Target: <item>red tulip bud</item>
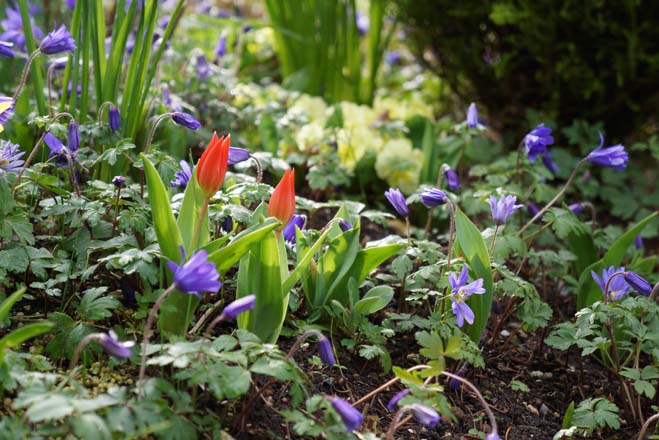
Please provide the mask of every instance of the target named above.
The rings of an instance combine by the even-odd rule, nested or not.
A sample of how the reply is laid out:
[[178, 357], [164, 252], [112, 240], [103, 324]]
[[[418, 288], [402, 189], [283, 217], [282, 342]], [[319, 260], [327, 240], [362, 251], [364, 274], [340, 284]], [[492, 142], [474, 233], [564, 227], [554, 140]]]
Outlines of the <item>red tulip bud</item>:
[[291, 170], [286, 170], [281, 180], [275, 189], [271, 197], [268, 208], [269, 215], [278, 218], [282, 223], [282, 227], [288, 223], [294, 214], [296, 206], [295, 201], [295, 169]]
[[202, 155], [196, 168], [196, 173], [197, 181], [207, 199], [216, 193], [222, 184], [224, 180], [228, 165], [228, 161], [230, 142], [230, 135], [224, 136], [218, 139], [217, 135], [215, 132], [208, 146]]

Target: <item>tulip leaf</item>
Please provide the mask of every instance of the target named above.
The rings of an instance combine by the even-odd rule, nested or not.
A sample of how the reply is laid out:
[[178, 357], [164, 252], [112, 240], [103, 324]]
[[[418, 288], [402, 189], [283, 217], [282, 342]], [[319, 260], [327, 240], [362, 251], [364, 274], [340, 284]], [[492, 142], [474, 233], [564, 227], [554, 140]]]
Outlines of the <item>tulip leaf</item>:
[[239, 326], [252, 332], [265, 342], [274, 343], [278, 337], [285, 318], [288, 306], [287, 302], [288, 296], [282, 289], [282, 276], [279, 240], [284, 241], [273, 231], [269, 231], [265, 236], [251, 246], [249, 252], [240, 261], [237, 286], [237, 297], [241, 298], [251, 294], [257, 295], [253, 310], [241, 314], [238, 318]]
[[216, 265], [217, 269], [221, 274], [225, 273], [245, 255], [253, 244], [263, 239], [281, 224], [276, 218], [268, 218], [262, 222], [245, 230], [239, 234], [226, 246], [209, 254], [208, 260]]
[[162, 255], [173, 261], [180, 261], [180, 252], [179, 247], [183, 242], [175, 219], [171, 208], [169, 196], [161, 179], [156, 169], [146, 156], [141, 155], [144, 166], [144, 170], [148, 191], [149, 202], [152, 210], [152, 216], [157, 237], [160, 247]]
[[466, 331], [473, 341], [477, 343], [479, 342], [488, 320], [493, 296], [493, 279], [488, 251], [480, 231], [460, 209], [456, 209], [456, 236], [458, 243], [467, 263], [474, 274], [474, 278], [483, 278], [483, 286], [487, 292], [483, 294], [472, 295], [467, 301], [468, 305], [472, 308], [475, 316], [474, 324], [470, 325], [466, 324]]
[[0, 305], [0, 326], [8, 318], [10, 310], [13, 306], [22, 296], [25, 292], [27, 288], [23, 287], [4, 300]]
[[[209, 231], [207, 210], [202, 213], [202, 210], [206, 202], [205, 197], [198, 185], [195, 172], [193, 172], [186, 187], [181, 207], [177, 221], [184, 247], [186, 251], [191, 252], [207, 244], [209, 240]], [[199, 236], [196, 243], [192, 243], [195, 228], [201, 215], [204, 216], [200, 230]]]
[[617, 267], [621, 265], [629, 247], [632, 245], [635, 239], [643, 230], [659, 213], [655, 211], [640, 221], [617, 239], [611, 246], [602, 259], [599, 260], [587, 267], [581, 274], [579, 278], [577, 290], [577, 309], [581, 309], [589, 306], [595, 302], [602, 299], [602, 292], [600, 288], [593, 278], [591, 272], [601, 273], [604, 268], [612, 266]]
[[38, 322], [25, 325], [11, 332], [0, 339], [0, 363], [4, 363], [4, 357], [7, 350], [11, 348], [19, 346], [22, 343], [27, 340], [49, 331], [54, 327], [54, 323], [47, 321]]
[[354, 312], [361, 315], [365, 316], [376, 312], [387, 306], [394, 296], [394, 291], [392, 287], [387, 285], [382, 285], [371, 288], [361, 300], [357, 301], [354, 307]]

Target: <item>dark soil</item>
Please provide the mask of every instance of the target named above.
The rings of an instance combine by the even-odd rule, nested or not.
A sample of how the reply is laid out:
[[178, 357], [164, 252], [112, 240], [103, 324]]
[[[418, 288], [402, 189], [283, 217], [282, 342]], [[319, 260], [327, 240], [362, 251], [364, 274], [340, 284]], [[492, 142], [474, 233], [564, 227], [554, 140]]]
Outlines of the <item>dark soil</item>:
[[[617, 382], [600, 366], [572, 352], [569, 357], [546, 346], [539, 344], [541, 335], [526, 335], [520, 331], [514, 337], [514, 343], [506, 347], [498, 346], [485, 351], [486, 369], [471, 371], [470, 378], [489, 402], [496, 416], [501, 438], [509, 440], [550, 439], [560, 430], [563, 416], [571, 401], [577, 404], [588, 397], [605, 397], [620, 402]], [[304, 363], [313, 354], [315, 347], [311, 345], [296, 357], [302, 368], [309, 373], [314, 385], [309, 393], [323, 393], [340, 396], [354, 402], [394, 377], [383, 373], [380, 365], [360, 358], [347, 358], [341, 353], [342, 368], [318, 368]], [[447, 391], [457, 423], [444, 419], [435, 429], [429, 430], [413, 420], [397, 430], [396, 438], [462, 440], [480, 438], [467, 432], [472, 429], [488, 432], [489, 426], [483, 408], [468, 390]], [[261, 390], [260, 401], [248, 410], [244, 425], [237, 424], [233, 432], [237, 439], [292, 439], [299, 438], [276, 411], [287, 408], [287, 402], [281, 398], [286, 395], [283, 383]], [[394, 393], [403, 388], [397, 384], [358, 407], [366, 414], [363, 427], [381, 433], [386, 432], [393, 415], [385, 406]], [[616, 433], [608, 432], [595, 433], [592, 438], [611, 440], [632, 439], [638, 432], [638, 425], [623, 422], [623, 428]], [[415, 346], [413, 341], [398, 341], [399, 350], [392, 349], [393, 364], [408, 367], [415, 365], [400, 348]], [[509, 383], [514, 380], [522, 382], [528, 386], [529, 392], [513, 391]]]

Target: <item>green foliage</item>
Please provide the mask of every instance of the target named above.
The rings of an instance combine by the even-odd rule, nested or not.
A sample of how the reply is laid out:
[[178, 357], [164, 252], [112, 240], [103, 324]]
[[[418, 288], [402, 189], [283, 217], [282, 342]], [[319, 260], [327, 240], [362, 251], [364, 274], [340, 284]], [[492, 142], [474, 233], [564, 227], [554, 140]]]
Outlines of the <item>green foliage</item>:
[[457, 241], [467, 263], [471, 269], [475, 274], [475, 278], [483, 278], [483, 286], [486, 291], [483, 295], [473, 295], [466, 301], [472, 309], [475, 315], [474, 324], [467, 327], [467, 332], [473, 341], [479, 341], [489, 318], [491, 305], [493, 296], [493, 280], [490, 265], [490, 260], [488, 252], [480, 231], [461, 210], [456, 209], [456, 235]]
[[[409, 26], [409, 37], [420, 55], [429, 49], [435, 56], [431, 59], [424, 58], [458, 96], [477, 97], [482, 106], [490, 110], [488, 119], [494, 127], [522, 125], [527, 107], [539, 108], [563, 126], [578, 117], [591, 121], [604, 121], [608, 132], [622, 137], [644, 124], [658, 105], [653, 83], [659, 72], [659, 65], [650, 42], [656, 40], [656, 27], [652, 18], [658, 14], [657, 5], [647, 5], [633, 1], [624, 1], [611, 5], [600, 2], [557, 3], [550, 0], [538, 1], [520, 1], [500, 0], [489, 2], [474, 0], [458, 3], [447, 0], [435, 2], [418, 2], [414, 0], [395, 0], [402, 21]], [[601, 68], [600, 61], [606, 59], [613, 68], [605, 71]]]
[[577, 407], [574, 412], [572, 420], [573, 425], [583, 429], [590, 435], [595, 429], [609, 427], [607, 428], [617, 429], [620, 427], [619, 410], [615, 404], [603, 398], [590, 398], [581, 402]]
[[[285, 84], [290, 88], [311, 94], [324, 96], [329, 102], [348, 101], [371, 104], [374, 98], [376, 78], [384, 50], [393, 30], [392, 26], [385, 37], [384, 24], [384, 0], [371, 0], [369, 15], [370, 27], [365, 37], [365, 53], [362, 55], [362, 44], [356, 20], [357, 9], [355, 0], [301, 0], [293, 5], [285, 0], [266, 0], [265, 4], [275, 36], [276, 47]], [[365, 73], [361, 72], [365, 64]]]
[[[0, 368], [5, 367], [5, 356], [8, 350], [19, 346], [24, 342], [51, 330], [54, 325], [48, 321], [41, 321], [28, 324], [13, 330], [3, 336], [0, 340]], [[22, 297], [25, 292], [25, 288], [22, 288], [11, 295], [0, 304], [0, 326], [6, 321], [12, 308], [18, 300]]]

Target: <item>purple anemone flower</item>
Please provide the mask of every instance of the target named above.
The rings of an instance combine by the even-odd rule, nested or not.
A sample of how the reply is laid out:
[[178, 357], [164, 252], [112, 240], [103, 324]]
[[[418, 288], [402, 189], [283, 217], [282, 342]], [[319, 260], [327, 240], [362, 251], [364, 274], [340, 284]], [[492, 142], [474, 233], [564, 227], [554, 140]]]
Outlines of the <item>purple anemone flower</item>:
[[229, 147], [228, 165], [234, 165], [243, 162], [247, 160], [251, 157], [251, 153], [247, 150], [242, 148], [236, 147]]
[[542, 156], [542, 159], [543, 163], [548, 170], [554, 174], [558, 174], [560, 172], [560, 168], [557, 165], [553, 160], [553, 153], [549, 151]]
[[68, 51], [71, 51], [76, 49], [75, 41], [64, 24], [57, 29], [51, 32], [43, 39], [39, 48], [41, 52], [50, 55]]
[[169, 268], [174, 274], [174, 282], [179, 290], [186, 293], [193, 294], [199, 299], [201, 299], [200, 292], [217, 292], [223, 284], [219, 280], [219, 274], [214, 264], [207, 261], [208, 252], [203, 249], [191, 255], [190, 259], [186, 262], [184, 247], [180, 246], [182, 256], [180, 265], [172, 261], [167, 262]]
[[0, 174], [7, 172], [17, 172], [25, 162], [21, 158], [25, 153], [19, 150], [19, 144], [13, 144], [9, 141], [0, 141]]
[[609, 280], [614, 273], [620, 272], [625, 273], [625, 268], [623, 267], [615, 268], [615, 266], [611, 266], [603, 270], [601, 278], [596, 272], [591, 271], [591, 275], [598, 285], [603, 293], [606, 294], [605, 289], [608, 282], [609, 286], [607, 298], [613, 301], [619, 300], [626, 296], [630, 293], [631, 288], [623, 276], [615, 276], [609, 284]]
[[423, 192], [420, 196], [423, 204], [427, 207], [433, 207], [437, 206], [442, 205], [448, 202], [448, 197], [446, 193], [436, 188], [431, 189]]
[[444, 172], [444, 176], [446, 180], [448, 189], [452, 191], [457, 191], [455, 190], [462, 188], [457, 173], [451, 168], [447, 167]]
[[456, 320], [458, 327], [462, 327], [465, 321], [469, 324], [473, 324], [475, 316], [471, 308], [466, 304], [466, 300], [473, 294], [483, 294], [487, 291], [483, 287], [483, 279], [480, 278], [468, 284], [468, 267], [465, 263], [460, 274], [457, 278], [454, 273], [450, 273], [448, 277], [449, 282], [452, 288], [451, 292], [452, 310], [456, 316]]
[[346, 220], [344, 219], [340, 219], [338, 223], [340, 228], [343, 232], [346, 232], [354, 227], [354, 225]]
[[172, 103], [170, 92], [169, 88], [167, 84], [163, 84], [161, 88], [162, 97], [163, 101], [163, 104], [168, 107], [171, 107]]
[[643, 239], [641, 235], [637, 235], [634, 242], [635, 249], [642, 249], [644, 246]]
[[[67, 147], [56, 137], [49, 132], [44, 136], [44, 141], [49, 148], [50, 149], [49, 158], [56, 156], [56, 162], [57, 166], [68, 166], [68, 157], [73, 161], [77, 161], [77, 150], [73, 150]], [[71, 145], [75, 145], [75, 141], [74, 143]]]
[[14, 100], [10, 97], [0, 96], [0, 104], [5, 104], [10, 103], [9, 107], [4, 110], [0, 110], [0, 126], [5, 125], [9, 119], [13, 114], [14, 104], [15, 106]]
[[108, 119], [110, 127], [115, 132], [119, 130], [120, 126], [121, 119], [119, 111], [116, 107], [115, 108], [114, 106], [109, 109], [108, 114]]
[[220, 228], [224, 233], [228, 233], [232, 231], [233, 231], [233, 220], [231, 216], [227, 216], [222, 222], [220, 226]]
[[650, 295], [653, 289], [651, 284], [645, 279], [639, 275], [632, 271], [627, 271], [623, 276], [628, 285], [635, 289], [639, 293], [646, 296]]
[[201, 80], [205, 79], [211, 76], [211, 69], [208, 63], [204, 54], [197, 55], [196, 64], [196, 71], [197, 77]]
[[434, 427], [438, 424], [441, 419], [440, 415], [432, 408], [428, 406], [419, 404], [414, 404], [410, 406], [411, 410], [418, 422], [430, 428]]
[[503, 196], [499, 199], [492, 195], [491, 194], [489, 201], [494, 222], [498, 225], [505, 224], [512, 213], [512, 212], [524, 206], [520, 204], [516, 204], [516, 196], [512, 195]]
[[[0, 36], [0, 40], [12, 42], [19, 50], [24, 52], [26, 51], [25, 38], [22, 19], [20, 12], [17, 10], [10, 7], [5, 9], [6, 14], [6, 18], [0, 21], [0, 25], [4, 30]], [[35, 25], [33, 17], [31, 17], [30, 20], [33, 34], [36, 39], [41, 39], [44, 35], [40, 28]]]
[[125, 178], [124, 176], [119, 175], [114, 177], [113, 178], [111, 182], [118, 188], [122, 188], [125, 184], [126, 179]]
[[201, 126], [200, 122], [195, 119], [191, 114], [178, 111], [172, 112], [172, 118], [176, 124], [186, 127], [192, 130], [198, 130]]
[[73, 10], [75, 9], [76, 4], [76, 0], [67, 0], [67, 4], [70, 9]]
[[500, 436], [496, 432], [492, 432], [486, 436], [485, 440], [501, 440]]
[[0, 57], [8, 58], [12, 58], [15, 57], [15, 52], [13, 49], [14, 43], [10, 42], [2, 41], [0, 41]]
[[387, 51], [385, 55], [385, 61], [388, 66], [393, 66], [399, 64], [402, 58], [401, 52], [397, 51]]
[[256, 300], [256, 296], [252, 294], [235, 300], [225, 307], [221, 314], [225, 318], [230, 319], [234, 319], [240, 314], [246, 311], [252, 310], [254, 308]]
[[300, 230], [304, 225], [306, 220], [304, 216], [295, 214], [283, 229], [284, 240], [290, 243], [295, 243], [296, 235], [295, 233], [296, 231], [295, 227], [297, 226]]
[[407, 388], [402, 390], [397, 393], [391, 398], [387, 404], [387, 409], [392, 412], [400, 400], [409, 394], [410, 394], [411, 390]]
[[171, 187], [175, 187], [179, 186], [185, 188], [186, 188], [189, 181], [192, 175], [192, 171], [190, 166], [187, 161], [183, 160], [179, 162], [181, 170], [175, 173], [174, 180], [170, 181]]
[[584, 209], [583, 203], [579, 202], [578, 203], [574, 203], [569, 205], [568, 208], [576, 215], [580, 215], [583, 211], [583, 207]]
[[629, 158], [624, 146], [620, 144], [604, 148], [602, 148], [604, 143], [604, 138], [601, 132], [599, 132], [600, 139], [600, 143], [598, 147], [590, 153], [588, 154], [587, 159], [591, 162], [603, 166], [612, 168], [618, 170], [622, 170], [626, 169], [628, 160]]
[[551, 128], [543, 126], [545, 124], [540, 124], [524, 137], [524, 143], [529, 160], [533, 162], [540, 155], [544, 155], [547, 151], [548, 146], [554, 143], [554, 139], [551, 134], [552, 134]]
[[339, 397], [332, 397], [330, 402], [335, 411], [340, 415], [348, 432], [352, 432], [360, 426], [363, 420], [363, 415], [347, 401]]
[[215, 48], [214, 52], [216, 61], [224, 57], [227, 53], [227, 37], [225, 33], [222, 33]]
[[361, 36], [366, 35], [370, 27], [370, 21], [369, 16], [358, 11], [356, 14], [356, 26]]
[[323, 363], [327, 366], [331, 367], [336, 363], [333, 350], [331, 343], [329, 339], [323, 335], [321, 335], [318, 340], [317, 345], [319, 355]]
[[466, 120], [468, 129], [469, 128], [475, 128], [479, 125], [478, 118], [478, 113], [477, 109], [476, 104], [472, 102], [469, 106], [468, 108], [467, 115], [467, 120]]
[[384, 193], [385, 196], [390, 203], [395, 209], [399, 215], [406, 218], [409, 214], [409, 209], [407, 205], [406, 200], [404, 196], [401, 191], [397, 188], [391, 188]]
[[103, 333], [100, 338], [99, 343], [106, 352], [117, 359], [126, 359], [130, 357], [132, 353], [132, 348], [136, 343], [133, 341], [129, 341], [119, 342], [117, 334], [113, 330], [109, 330], [107, 334]]
[[68, 143], [67, 143], [69, 151], [75, 152], [78, 150], [80, 143], [80, 137], [79, 132], [78, 125], [75, 121], [71, 121], [68, 126], [68, 139], [67, 137]]

